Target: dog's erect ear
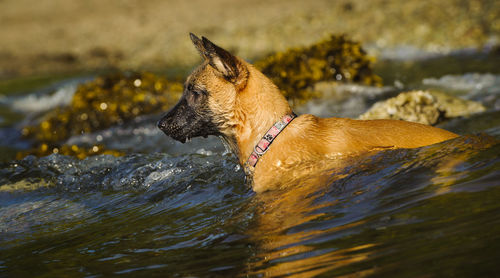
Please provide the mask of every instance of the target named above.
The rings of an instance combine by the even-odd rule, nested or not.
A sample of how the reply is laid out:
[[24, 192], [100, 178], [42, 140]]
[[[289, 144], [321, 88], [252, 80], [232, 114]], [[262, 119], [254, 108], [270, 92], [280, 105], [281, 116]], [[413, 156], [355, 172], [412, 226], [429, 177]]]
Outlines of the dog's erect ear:
[[235, 57], [227, 51], [220, 47], [216, 45], [204, 37], [202, 37], [202, 43], [205, 50], [211, 66], [221, 73], [224, 78], [229, 81], [235, 81], [238, 77], [240, 71], [238, 68], [238, 64], [239, 62], [236, 57]]
[[212, 67], [225, 79], [233, 83], [240, 88], [245, 86], [248, 75], [248, 69], [234, 56], [230, 53], [224, 49], [216, 45], [203, 36], [201, 40], [196, 36], [194, 34], [190, 33], [191, 40], [204, 59], [208, 60], [211, 67]]
[[203, 45], [202, 40], [197, 37], [197, 36], [192, 33], [190, 33], [190, 37], [194, 45], [202, 57], [202, 58], [207, 59], [208, 57], [205, 49]]

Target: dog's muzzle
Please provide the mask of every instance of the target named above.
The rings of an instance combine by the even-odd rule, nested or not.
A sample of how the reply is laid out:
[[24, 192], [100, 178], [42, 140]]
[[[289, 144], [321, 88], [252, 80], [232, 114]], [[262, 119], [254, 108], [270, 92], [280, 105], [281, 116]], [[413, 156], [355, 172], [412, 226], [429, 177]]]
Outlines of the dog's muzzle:
[[197, 113], [190, 107], [189, 107], [184, 99], [181, 99], [178, 104], [169, 111], [157, 124], [158, 128], [164, 132], [168, 136], [183, 143], [192, 138], [201, 136], [206, 137], [209, 135], [216, 135], [219, 133], [217, 128], [213, 123], [210, 116], [206, 114], [204, 115]]
[[179, 127], [174, 123], [172, 123], [172, 119], [166, 116], [159, 120], [157, 124], [157, 125], [160, 130], [166, 135], [182, 143], [186, 142], [188, 138], [188, 135], [183, 133], [181, 127]]

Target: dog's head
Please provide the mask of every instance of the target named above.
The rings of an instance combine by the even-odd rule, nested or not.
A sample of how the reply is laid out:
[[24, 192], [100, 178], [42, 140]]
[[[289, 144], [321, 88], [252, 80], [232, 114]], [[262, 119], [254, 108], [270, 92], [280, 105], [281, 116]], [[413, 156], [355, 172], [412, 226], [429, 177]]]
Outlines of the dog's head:
[[184, 86], [184, 91], [179, 101], [158, 123], [158, 127], [167, 135], [183, 143], [193, 137], [213, 135], [229, 135], [234, 115], [234, 107], [238, 92], [246, 86], [248, 75], [248, 69], [244, 62], [210, 41], [204, 37], [200, 39], [194, 35], [190, 34], [193, 43], [203, 58], [203, 62], [187, 79]]

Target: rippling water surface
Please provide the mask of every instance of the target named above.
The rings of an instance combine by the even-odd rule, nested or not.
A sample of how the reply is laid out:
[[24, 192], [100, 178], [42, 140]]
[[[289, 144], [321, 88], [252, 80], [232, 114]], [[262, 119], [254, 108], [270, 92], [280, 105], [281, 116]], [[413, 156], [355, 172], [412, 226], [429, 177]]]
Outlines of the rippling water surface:
[[[172, 276], [177, 277], [236, 276], [319, 276], [444, 277], [449, 276], [492, 277], [498, 275], [500, 255], [500, 147], [497, 143], [500, 138], [498, 103], [500, 75], [469, 73], [421, 80], [426, 85], [452, 91], [462, 90], [460, 95], [485, 103], [489, 111], [466, 119], [459, 119], [443, 124], [444, 128], [467, 135], [442, 143], [417, 149], [384, 151], [371, 156], [354, 159], [348, 168], [325, 171], [326, 183], [312, 185], [298, 181], [296, 187], [288, 190], [254, 194], [245, 183], [243, 174], [232, 155], [227, 153], [217, 138], [199, 139], [184, 145], [165, 137], [155, 126], [158, 115], [142, 117], [132, 123], [69, 139], [69, 143], [90, 144], [98, 142], [108, 147], [127, 151], [127, 156], [119, 157], [101, 155], [82, 160], [56, 154], [41, 158], [29, 157], [18, 161], [10, 159], [9, 152], [25, 148], [31, 143], [21, 141], [16, 131], [20, 124], [47, 108], [35, 104], [51, 96], [60, 100], [59, 105], [64, 105], [65, 91], [71, 95], [72, 85], [62, 85], [53, 94], [36, 92], [22, 96], [2, 98], [4, 124], [0, 132], [3, 152], [0, 173], [0, 276], [12, 277], [55, 276]], [[301, 109], [316, 109], [336, 115], [349, 115], [354, 107], [368, 107], [384, 89], [356, 87], [349, 89], [352, 95], [331, 105], [327, 111], [311, 102]]]

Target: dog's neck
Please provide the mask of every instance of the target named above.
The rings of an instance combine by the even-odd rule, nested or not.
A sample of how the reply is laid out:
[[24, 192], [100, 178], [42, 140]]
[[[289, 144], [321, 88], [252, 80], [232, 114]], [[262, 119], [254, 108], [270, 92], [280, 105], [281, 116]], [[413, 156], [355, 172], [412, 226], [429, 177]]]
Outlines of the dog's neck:
[[226, 140], [232, 149], [238, 156], [240, 164], [244, 165], [257, 143], [273, 124], [280, 120], [283, 116], [291, 113], [292, 111], [286, 99], [275, 85], [267, 77], [247, 63], [249, 74], [248, 81], [244, 89], [239, 92], [235, 106], [235, 117], [238, 117], [238, 125], [234, 127], [232, 136], [227, 136]]

